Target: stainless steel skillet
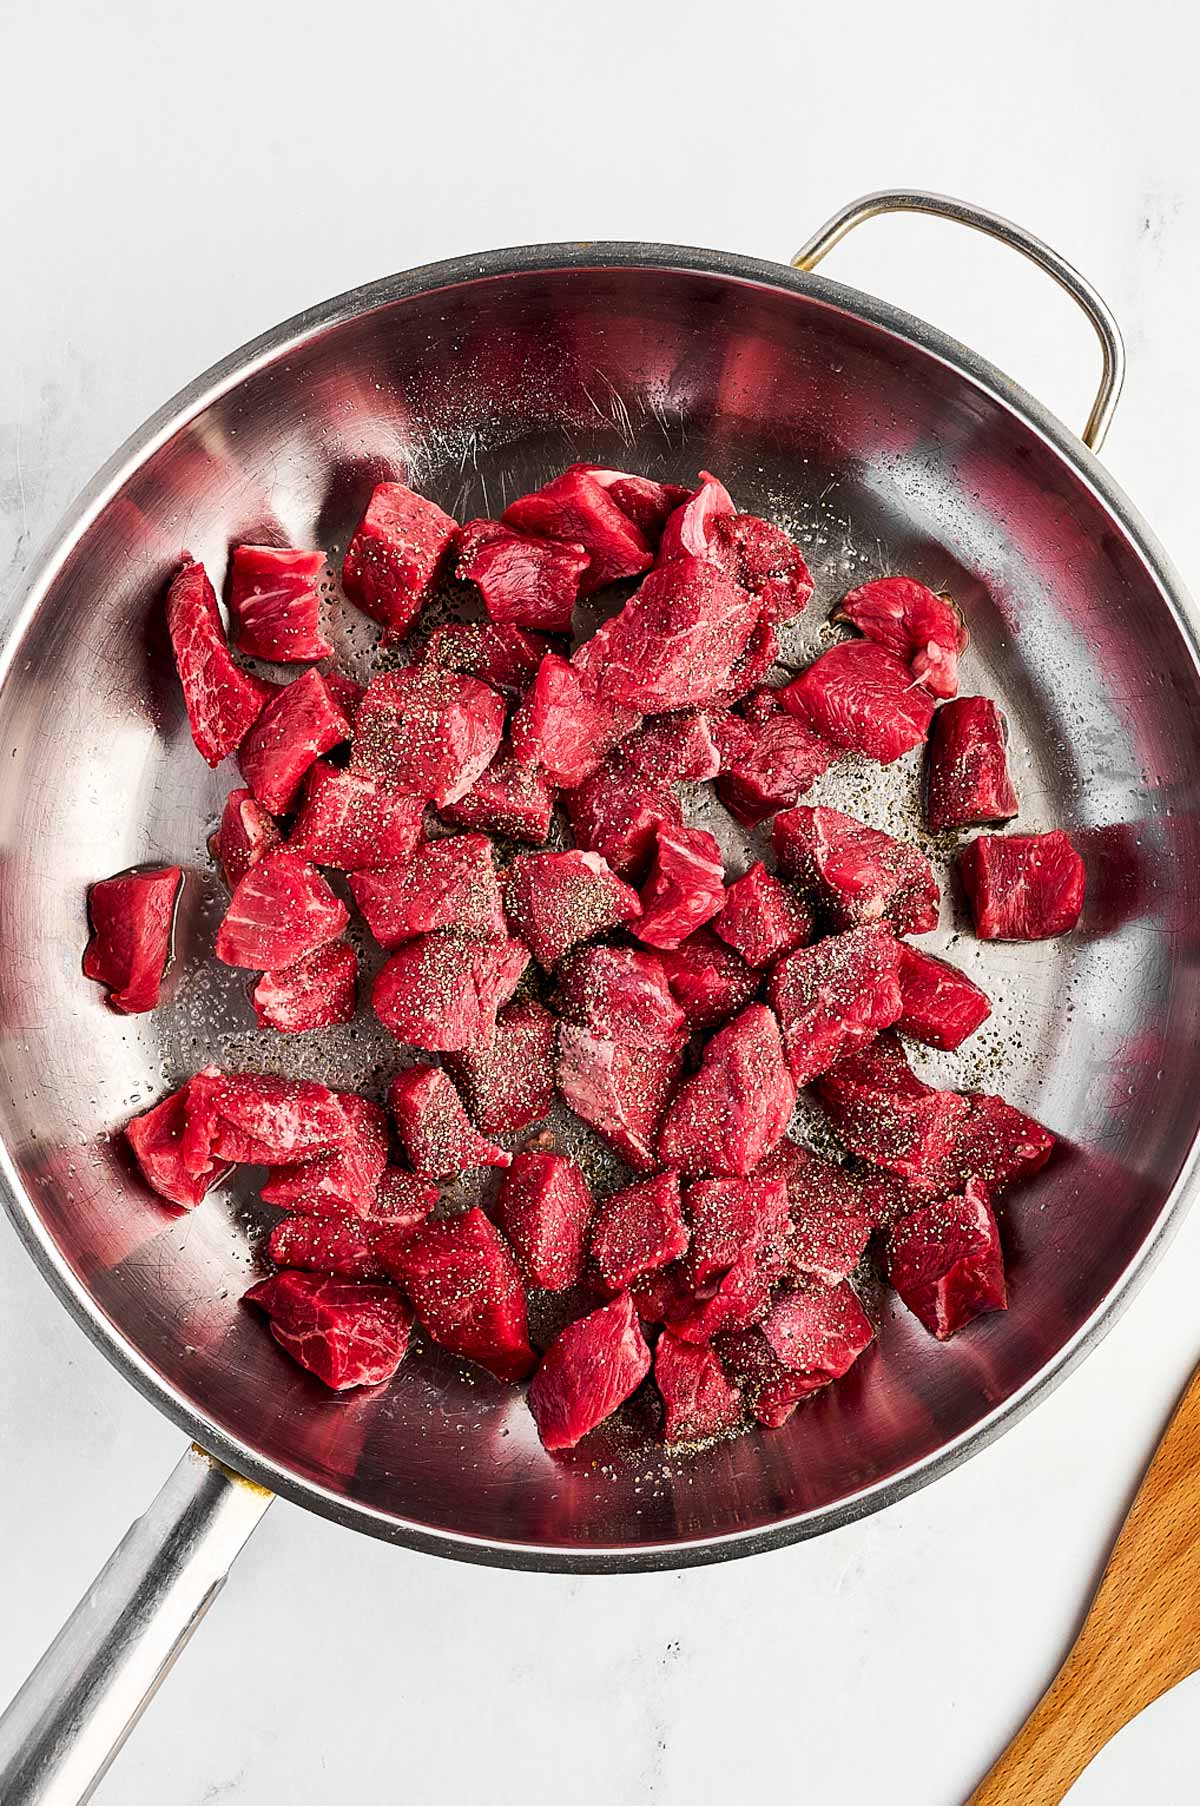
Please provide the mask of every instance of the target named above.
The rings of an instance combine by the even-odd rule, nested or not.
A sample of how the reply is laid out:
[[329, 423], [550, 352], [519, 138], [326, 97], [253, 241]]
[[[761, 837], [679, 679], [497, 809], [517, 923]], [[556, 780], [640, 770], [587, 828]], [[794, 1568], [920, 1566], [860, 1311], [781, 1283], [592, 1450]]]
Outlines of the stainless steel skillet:
[[[432, 1552], [516, 1567], [598, 1572], [684, 1565], [749, 1553], [844, 1524], [931, 1480], [1014, 1422], [1098, 1338], [1179, 1219], [1200, 1128], [1200, 921], [1196, 823], [1200, 662], [1192, 608], [1163, 554], [1089, 449], [998, 371], [926, 324], [807, 272], [851, 225], [890, 208], [934, 211], [1010, 242], [1073, 293], [1101, 336], [1105, 376], [1085, 437], [1097, 447], [1120, 391], [1121, 339], [1096, 293], [1049, 249], [997, 218], [935, 196], [869, 196], [830, 222], [789, 267], [711, 252], [640, 244], [552, 246], [491, 253], [385, 279], [291, 320], [199, 379], [118, 452], [74, 509], [19, 601], [0, 666], [0, 1130], [7, 1207], [32, 1254], [74, 1316], [130, 1379], [197, 1442], [72, 1619], [0, 1726], [0, 1796], [7, 1802], [84, 1799], [208, 1602], [273, 1491], [355, 1527]], [[1067, 826], [1088, 856], [1091, 897], [1082, 930], [1067, 942], [986, 949], [997, 1029], [948, 1075], [1003, 1090], [1066, 1136], [1069, 1146], [1007, 1210], [1013, 1307], [942, 1349], [885, 1302], [876, 1353], [776, 1435], [748, 1435], [682, 1462], [624, 1428], [563, 1460], [542, 1453], [519, 1397], [424, 1352], [381, 1394], [337, 1399], [319, 1393], [239, 1309], [259, 1229], [251, 1197], [214, 1197], [186, 1220], [158, 1211], [130, 1173], [113, 1129], [206, 1057], [274, 1058], [244, 1031], [245, 1007], [205, 959], [217, 897], [202, 846], [228, 780], [206, 774], [191, 746], [161, 633], [161, 587], [184, 547], [221, 570], [229, 542], [269, 534], [337, 549], [376, 479], [401, 472], [456, 513], [489, 513], [575, 456], [683, 477], [717, 469], [743, 505], [790, 523], [806, 545], [824, 598], [875, 571], [900, 567], [956, 591], [975, 633], [965, 684], [997, 696], [1012, 722], [1025, 827]], [[94, 876], [167, 855], [190, 866], [194, 904], [181, 926], [175, 1001], [149, 1018], [119, 1022], [78, 978], [82, 895]], [[384, 1052], [363, 1030], [314, 1053], [315, 1068], [343, 1083], [370, 1083]]]

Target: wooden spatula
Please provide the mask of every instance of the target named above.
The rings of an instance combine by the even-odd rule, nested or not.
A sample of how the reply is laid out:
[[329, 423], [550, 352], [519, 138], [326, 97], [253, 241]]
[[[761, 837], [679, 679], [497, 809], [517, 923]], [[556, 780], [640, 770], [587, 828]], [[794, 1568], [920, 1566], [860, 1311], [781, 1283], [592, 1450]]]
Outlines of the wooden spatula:
[[1097, 1752], [1143, 1709], [1200, 1667], [1200, 1372], [1198, 1368], [1175, 1411], [1121, 1531], [1081, 1631], [1063, 1667], [1030, 1718], [970, 1798], [968, 1806], [1057, 1806]]

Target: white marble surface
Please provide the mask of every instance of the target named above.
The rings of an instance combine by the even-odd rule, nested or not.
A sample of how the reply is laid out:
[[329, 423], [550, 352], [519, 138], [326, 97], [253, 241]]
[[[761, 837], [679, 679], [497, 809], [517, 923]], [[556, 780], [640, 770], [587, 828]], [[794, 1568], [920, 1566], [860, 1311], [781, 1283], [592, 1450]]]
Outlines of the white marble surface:
[[[115, 0], [107, 6], [0, 8], [8, 174], [0, 190], [0, 585], [9, 586], [80, 483], [147, 412], [216, 356], [304, 304], [391, 268], [489, 245], [584, 235], [674, 240], [784, 256], [835, 206], [858, 191], [899, 182], [964, 194], [1019, 218], [1081, 264], [1117, 309], [1130, 343], [1130, 384], [1105, 457], [1194, 582], [1200, 545], [1195, 498], [1200, 221], [1191, 25], [1163, 0], [1011, 0], [1001, 13], [949, 4], [812, 9], [775, 0], [510, 4], [209, 4], [199, 9]], [[580, 1806], [774, 1799], [954, 1806], [1032, 1703], [1064, 1649], [1136, 1477], [1200, 1346], [1194, 1295], [1200, 1216], [1195, 1213], [1130, 1311], [1081, 1371], [1011, 1434], [931, 1490], [823, 1541], [723, 1569], [623, 1579], [528, 1578], [461, 1567], [378, 1546], [279, 1503], [239, 1564], [232, 1585], [98, 1794], [102, 1806], [482, 1797], [499, 1806], [565, 1789]], [[0, 1222], [0, 1696], [6, 1696], [179, 1452], [181, 1437], [125, 1386], [56, 1305]], [[985, 350], [1075, 423], [1087, 413], [1095, 350], [1064, 300], [1000, 251], [930, 223], [885, 222], [840, 251], [835, 273], [910, 306]], [[1163, 1701], [1105, 1753], [1072, 1794], [1073, 1806], [1195, 1799], [1200, 1783], [1196, 1682]]]

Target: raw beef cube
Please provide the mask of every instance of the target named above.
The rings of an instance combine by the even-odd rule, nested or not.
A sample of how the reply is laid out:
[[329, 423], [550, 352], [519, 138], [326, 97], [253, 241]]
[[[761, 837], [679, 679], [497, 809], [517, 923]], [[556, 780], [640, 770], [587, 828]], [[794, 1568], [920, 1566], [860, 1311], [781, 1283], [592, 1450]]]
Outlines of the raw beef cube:
[[608, 583], [638, 575], [649, 568], [653, 557], [647, 537], [600, 482], [583, 466], [573, 466], [539, 490], [517, 500], [504, 511], [502, 524], [516, 531], [586, 548], [589, 562], [580, 582], [580, 593], [586, 595]]
[[347, 879], [355, 901], [378, 943], [389, 950], [412, 938], [440, 929], [454, 929], [461, 935], [491, 939], [505, 936], [506, 926], [490, 840], [473, 833], [425, 842], [406, 860], [352, 872]]
[[211, 847], [231, 891], [250, 868], [282, 843], [282, 835], [273, 817], [261, 807], [248, 788], [239, 788], [230, 792], [226, 799], [219, 826]]
[[1081, 916], [1085, 891], [1085, 867], [1082, 859], [1063, 830], [1048, 833], [1010, 836], [980, 835], [958, 854], [958, 870], [969, 903], [977, 936], [985, 940], [1035, 940], [1054, 937], [1074, 930]]
[[287, 1270], [258, 1283], [243, 1295], [243, 1301], [259, 1307], [268, 1315], [271, 1334], [298, 1363], [335, 1391], [381, 1383], [393, 1377], [406, 1353], [413, 1315], [394, 1286], [362, 1283], [322, 1274]]
[[741, 1415], [740, 1391], [729, 1380], [716, 1353], [709, 1346], [688, 1344], [666, 1330], [659, 1339], [654, 1352], [654, 1380], [664, 1405], [664, 1440], [669, 1444], [703, 1441], [735, 1426]]
[[890, 1229], [887, 1252], [888, 1277], [907, 1306], [938, 1339], [945, 1340], [983, 1312], [1006, 1309], [1007, 1299], [1002, 1250], [996, 1221], [984, 1185], [971, 1181], [962, 1196], [939, 1200], [900, 1219]]
[[337, 1100], [346, 1124], [347, 1138], [342, 1146], [291, 1163], [270, 1168], [260, 1193], [263, 1201], [294, 1212], [365, 1217], [374, 1213], [379, 1183], [387, 1163], [389, 1140], [387, 1115], [380, 1106], [354, 1094], [339, 1094]]
[[758, 621], [758, 605], [718, 567], [697, 558], [678, 558], [653, 570], [617, 616], [608, 620], [574, 656], [574, 664], [588, 673], [608, 702], [654, 713], [700, 705], [721, 698], [741, 654], [745, 650]]
[[929, 861], [914, 848], [833, 808], [802, 806], [776, 817], [771, 842], [782, 872], [813, 893], [835, 928], [848, 928], [885, 920], [897, 935], [924, 933], [937, 926], [940, 895]]
[[325, 682], [330, 694], [349, 722], [353, 725], [357, 717], [358, 709], [366, 692], [367, 686], [334, 669], [324, 672]]
[[834, 748], [814, 732], [804, 720], [778, 708], [759, 720], [743, 724], [751, 737], [750, 747], [724, 766], [717, 785], [719, 797], [737, 820], [751, 827], [782, 808], [789, 808], [826, 771], [836, 756]]
[[710, 553], [758, 602], [766, 618], [777, 621], [788, 620], [803, 611], [815, 587], [801, 551], [782, 529], [754, 515], [736, 514], [731, 516], [719, 515], [711, 521]]
[[349, 921], [349, 911], [315, 868], [284, 846], [258, 861], [237, 884], [215, 938], [215, 954], [225, 964], [267, 971], [289, 967], [340, 935]]
[[550, 1452], [571, 1448], [629, 1398], [648, 1373], [652, 1356], [639, 1326], [632, 1299], [626, 1291], [587, 1317], [569, 1324], [549, 1347], [530, 1385], [529, 1402], [544, 1447]]
[[895, 1025], [901, 1033], [941, 1050], [954, 1050], [988, 1018], [992, 1010], [987, 995], [962, 972], [948, 962], [901, 943], [899, 977], [902, 1009]]
[[171, 582], [166, 601], [167, 624], [193, 739], [209, 766], [215, 766], [240, 745], [270, 695], [268, 688], [237, 667], [230, 653], [212, 587], [202, 565], [189, 560]]
[[812, 1283], [788, 1293], [776, 1302], [762, 1323], [762, 1334], [773, 1354], [789, 1372], [803, 1375], [815, 1381], [813, 1389], [842, 1377], [873, 1339], [874, 1331], [852, 1286], [844, 1281], [830, 1287]]
[[664, 1268], [656, 1269], [634, 1285], [631, 1290], [639, 1317], [645, 1322], [662, 1325], [685, 1316], [695, 1309], [696, 1302], [694, 1293], [685, 1275], [682, 1261], [677, 1261]]
[[727, 676], [709, 698], [709, 706], [727, 708], [744, 699], [764, 682], [779, 656], [778, 640], [774, 624], [765, 614], [756, 621], [746, 645], [733, 664]]
[[859, 752], [882, 763], [891, 763], [926, 739], [935, 705], [928, 691], [915, 682], [906, 663], [870, 640], [848, 641], [830, 649], [779, 694], [786, 707], [809, 722], [815, 732], [834, 745]]
[[637, 893], [615, 876], [601, 856], [591, 852], [575, 851], [520, 854], [509, 867], [505, 892], [505, 908], [511, 925], [543, 967], [550, 971], [572, 947], [639, 916], [642, 910]]
[[330, 1274], [349, 1279], [386, 1280], [388, 1273], [375, 1254], [363, 1229], [344, 1217], [306, 1214], [287, 1218], [274, 1225], [268, 1237], [267, 1252], [277, 1267]]
[[296, 1033], [352, 1021], [356, 1006], [357, 960], [353, 948], [343, 941], [325, 944], [284, 970], [265, 971], [252, 993], [258, 1026], [286, 1033]]
[[[775, 700], [775, 691], [768, 688], [751, 693], [741, 703], [742, 713], [734, 713], [728, 709], [709, 708], [705, 716], [710, 721], [720, 757], [720, 772], [727, 772], [752, 752], [756, 743], [758, 724], [772, 716], [785, 716], [786, 712]], [[765, 706], [760, 706], [759, 698], [769, 699]]]
[[375, 778], [363, 773], [340, 769], [320, 759], [309, 768], [300, 805], [288, 842], [290, 850], [317, 864], [348, 871], [407, 858], [421, 839], [425, 807], [421, 798], [385, 789]]
[[326, 559], [323, 552], [248, 545], [234, 546], [231, 559], [230, 608], [238, 649], [245, 655], [275, 662], [302, 662], [330, 656], [334, 649], [320, 631], [317, 580]]
[[865, 1196], [863, 1184], [840, 1167], [786, 1138], [758, 1170], [761, 1176], [776, 1175], [786, 1183], [791, 1222], [787, 1240], [788, 1264], [793, 1275], [815, 1278], [828, 1286], [848, 1277], [860, 1263], [877, 1218]]
[[538, 766], [554, 785], [571, 788], [579, 785], [599, 767], [609, 752], [639, 725], [640, 711], [601, 696], [598, 678], [551, 652], [542, 661], [535, 678], [512, 720], [510, 734], [513, 753], [522, 764]]
[[814, 928], [811, 914], [799, 895], [767, 871], [761, 860], [728, 887], [723, 906], [713, 921], [713, 930], [751, 966], [763, 967], [807, 942]]
[[559, 1292], [577, 1283], [581, 1277], [593, 1202], [586, 1180], [577, 1163], [562, 1155], [546, 1152], [518, 1153], [502, 1182], [498, 1200], [498, 1219], [531, 1285]]
[[441, 814], [446, 822], [462, 828], [477, 829], [526, 842], [543, 843], [549, 834], [554, 810], [554, 790], [539, 767], [520, 763], [506, 741], [490, 764], [467, 793], [455, 803], [442, 809]]
[[523, 534], [501, 527], [497, 535], [474, 547], [469, 557], [459, 559], [457, 575], [479, 587], [489, 617], [496, 623], [536, 629], [550, 633], [569, 633], [581, 579], [591, 564], [590, 553], [581, 545]]
[[918, 1183], [936, 1179], [951, 1153], [969, 1106], [961, 1094], [930, 1088], [911, 1071], [901, 1045], [887, 1033], [844, 1059], [816, 1080], [816, 1090], [845, 1146], [862, 1158]]
[[487, 1048], [446, 1053], [444, 1063], [464, 1097], [472, 1120], [487, 1135], [510, 1133], [542, 1120], [549, 1112], [554, 1098], [556, 1025], [553, 1017], [535, 1000], [525, 999], [509, 1004], [497, 1014], [494, 1038]]
[[149, 871], [141, 871], [96, 882], [89, 887], [88, 899], [91, 933], [83, 958], [83, 975], [109, 988], [109, 1006], [121, 1013], [137, 1013], [155, 1009], [170, 950], [175, 908], [183, 877], [180, 866], [171, 866]]
[[681, 557], [710, 558], [714, 525], [719, 519], [732, 520], [736, 513], [734, 501], [719, 480], [706, 471], [700, 471], [700, 486], [675, 509], [664, 524], [659, 551], [659, 563]]
[[1051, 1132], [997, 1095], [970, 1092], [966, 1094], [968, 1113], [960, 1126], [948, 1166], [949, 1189], [963, 1189], [972, 1181], [980, 1181], [990, 1193], [1040, 1170], [1049, 1159], [1057, 1140]]
[[322, 1152], [358, 1144], [364, 1132], [356, 1106], [364, 1100], [343, 1097], [318, 1082], [250, 1072], [225, 1074], [210, 1068], [196, 1075], [188, 1085], [181, 1155], [185, 1170], [195, 1176], [208, 1175], [219, 1163], [277, 1165], [297, 1163]]
[[877, 1169], [862, 1183], [863, 1207], [871, 1216], [876, 1227], [886, 1228], [901, 1217], [926, 1206], [936, 1198], [945, 1194], [947, 1187], [937, 1179], [916, 1181]]
[[936, 594], [913, 578], [891, 577], [876, 580], [848, 593], [830, 618], [848, 623], [908, 665], [915, 679], [939, 699], [956, 697], [958, 682], [958, 658], [967, 648], [969, 637], [961, 612], [949, 597]]
[[656, 851], [648, 877], [641, 891], [641, 915], [634, 930], [640, 940], [658, 948], [676, 948], [695, 930], [719, 912], [725, 900], [723, 861], [720, 848], [713, 835], [703, 829], [657, 828]]
[[425, 645], [424, 660], [437, 668], [473, 677], [510, 696], [522, 696], [532, 681], [542, 660], [550, 650], [550, 643], [543, 635], [524, 632], [520, 627], [489, 622], [470, 621], [445, 624], [434, 630]]
[[471, 1125], [449, 1073], [439, 1067], [415, 1064], [398, 1073], [389, 1084], [388, 1100], [399, 1138], [410, 1166], [419, 1176], [446, 1179], [477, 1166], [506, 1167], [511, 1164], [512, 1154], [481, 1137]]
[[875, 925], [845, 931], [791, 952], [771, 970], [767, 996], [781, 1025], [793, 1080], [805, 1086], [849, 1052], [861, 1047], [898, 1020], [902, 1006], [900, 980], [901, 947], [887, 928]]
[[576, 846], [603, 856], [616, 874], [629, 882], [640, 881], [649, 867], [659, 828], [682, 828], [682, 813], [674, 795], [645, 789], [640, 779], [609, 761], [575, 788], [567, 790], [563, 797]]
[[590, 1252], [605, 1291], [619, 1293], [654, 1271], [668, 1265], [686, 1251], [689, 1241], [689, 1229], [682, 1213], [678, 1175], [665, 1173], [617, 1192], [599, 1206], [591, 1231]]
[[764, 1005], [752, 1004], [713, 1035], [703, 1050], [701, 1069], [681, 1086], [669, 1108], [658, 1142], [662, 1164], [688, 1174], [731, 1174], [745, 1177], [783, 1136], [795, 1105], [796, 1088], [788, 1071], [777, 1020]]
[[[187, 1119], [190, 1082], [126, 1124], [124, 1132], [146, 1183], [161, 1197], [186, 1209], [195, 1208], [211, 1188], [222, 1180], [231, 1169], [230, 1163], [212, 1163], [206, 1171], [196, 1175], [183, 1161], [183, 1142]], [[209, 1078], [217, 1076], [217, 1068], [207, 1068], [201, 1076]]]
[[653, 1171], [658, 1164], [655, 1147], [660, 1121], [683, 1064], [684, 1036], [647, 1043], [621, 1035], [605, 1035], [572, 1023], [560, 1024], [557, 1086], [566, 1104], [604, 1139], [627, 1164], [638, 1172]]
[[660, 1043], [678, 1039], [685, 1026], [684, 1014], [672, 997], [661, 958], [655, 953], [629, 947], [592, 946], [571, 954], [559, 968], [556, 1005], [561, 1015], [601, 1035]]
[[691, 1225], [691, 1243], [683, 1269], [697, 1295], [721, 1279], [744, 1255], [755, 1255], [769, 1243], [783, 1241], [788, 1223], [789, 1195], [783, 1178], [754, 1176], [747, 1179], [724, 1178], [698, 1181], [687, 1187], [686, 1202]]
[[414, 1228], [425, 1222], [439, 1203], [440, 1194], [436, 1186], [400, 1168], [387, 1166], [380, 1175], [376, 1196], [370, 1214], [371, 1225], [382, 1235]]
[[383, 625], [389, 638], [402, 638], [424, 604], [440, 572], [455, 537], [456, 523], [433, 503], [398, 482], [384, 482], [376, 487], [347, 549], [342, 574], [345, 594], [356, 606]]
[[333, 697], [322, 675], [311, 669], [279, 690], [263, 710], [239, 750], [238, 765], [257, 801], [276, 815], [290, 808], [306, 772], [321, 755], [351, 736], [350, 724]]
[[377, 1238], [377, 1250], [412, 1302], [420, 1322], [431, 1338], [453, 1354], [479, 1363], [502, 1382], [525, 1380], [537, 1361], [529, 1344], [526, 1305], [519, 1269], [507, 1242], [478, 1207], [451, 1218]]
[[662, 961], [672, 995], [684, 1013], [690, 1030], [711, 1029], [726, 1020], [753, 998], [761, 981], [761, 974], [748, 967], [742, 959], [719, 941], [706, 927], [691, 935], [678, 949], [663, 952]]
[[672, 1334], [691, 1344], [707, 1344], [718, 1334], [742, 1329], [761, 1320], [770, 1306], [771, 1290], [777, 1276], [774, 1262], [767, 1260], [763, 1251], [748, 1250], [740, 1256], [713, 1288], [705, 1287], [705, 1296], [693, 1299], [685, 1309], [672, 1308], [667, 1322]]
[[520, 943], [504, 937], [486, 941], [446, 932], [418, 936], [407, 942], [390, 958], [375, 979], [372, 1002], [377, 1017], [399, 1042], [435, 1051], [457, 1051], [489, 1045], [494, 1032], [497, 1010], [510, 999], [528, 963], [528, 952]]
[[621, 770], [637, 775], [644, 785], [661, 791], [679, 782], [698, 782], [716, 777], [721, 767], [721, 756], [709, 715], [696, 709], [663, 715], [648, 721], [621, 743], [614, 758]]
[[931, 832], [937, 832], [1010, 820], [1018, 813], [1018, 803], [1009, 772], [1004, 718], [994, 703], [985, 697], [959, 697], [936, 712], [930, 734], [927, 756], [926, 818]]
[[373, 776], [387, 789], [405, 791], [433, 802], [439, 808], [459, 801], [473, 787], [498, 750], [504, 731], [505, 705], [498, 693], [480, 681], [426, 664], [379, 672], [372, 680], [358, 712], [350, 768]]
[[688, 499], [690, 491], [682, 485], [661, 482], [644, 476], [592, 465], [580, 465], [572, 468], [584, 471], [607, 491], [611, 499], [621, 510], [647, 537], [651, 543], [656, 543], [670, 514]]

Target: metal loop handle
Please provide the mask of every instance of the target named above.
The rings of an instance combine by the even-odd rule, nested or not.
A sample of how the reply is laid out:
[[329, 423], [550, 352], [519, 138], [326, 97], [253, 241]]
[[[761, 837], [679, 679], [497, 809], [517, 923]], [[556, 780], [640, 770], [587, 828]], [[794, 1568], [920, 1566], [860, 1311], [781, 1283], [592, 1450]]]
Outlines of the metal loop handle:
[[1099, 391], [1081, 437], [1091, 451], [1098, 451], [1107, 433], [1121, 393], [1125, 374], [1125, 351], [1121, 333], [1112, 312], [1093, 286], [1068, 262], [1044, 242], [1000, 215], [947, 196], [919, 191], [880, 191], [858, 198], [830, 218], [793, 256], [791, 266], [810, 272], [851, 230], [868, 220], [888, 213], [915, 212], [942, 218], [965, 225], [1015, 249], [1051, 277], [1087, 314], [1101, 345], [1103, 365]]

